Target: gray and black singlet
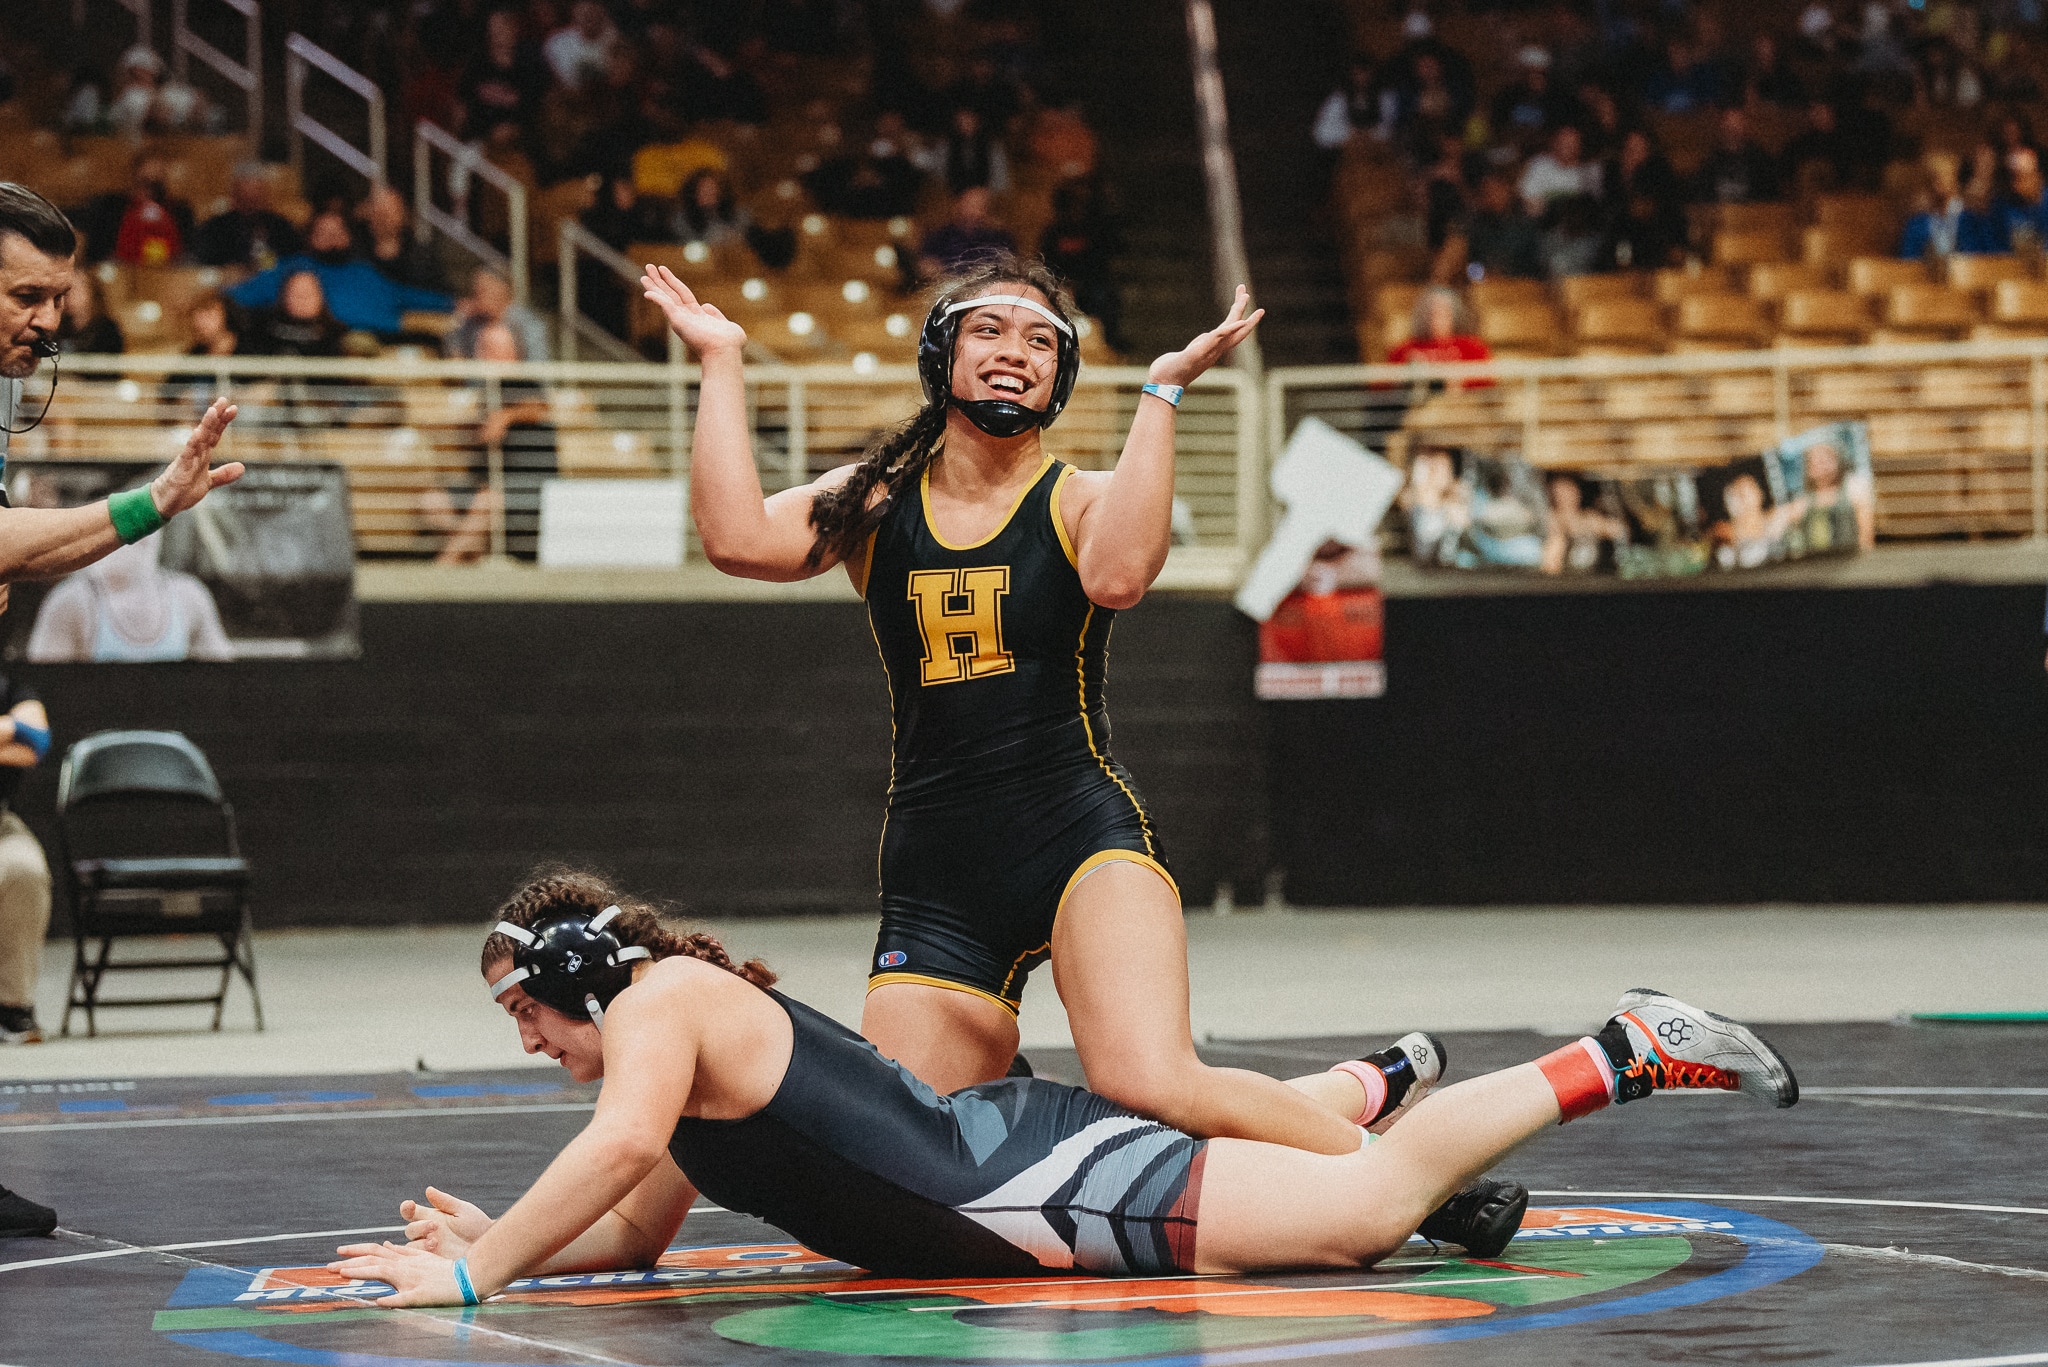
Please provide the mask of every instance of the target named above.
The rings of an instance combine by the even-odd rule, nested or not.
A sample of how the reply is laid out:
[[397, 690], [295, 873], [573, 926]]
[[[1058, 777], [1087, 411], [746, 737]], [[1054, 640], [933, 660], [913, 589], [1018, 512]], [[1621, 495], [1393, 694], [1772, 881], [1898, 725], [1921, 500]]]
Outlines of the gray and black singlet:
[[680, 1119], [668, 1147], [679, 1168], [711, 1202], [767, 1220], [812, 1250], [882, 1274], [912, 1277], [1013, 1276], [1078, 1270], [1107, 1275], [1191, 1272], [1205, 1142], [1139, 1117], [1084, 1089], [1028, 1078], [1005, 1079], [940, 1096], [861, 1037], [802, 1004], [770, 991], [792, 1020], [793, 1040], [789, 1067], [771, 1102], [741, 1120]]
[[1048, 457], [1001, 527], [972, 546], [945, 543], [932, 525], [928, 471], [912, 496], [899, 497], [883, 517], [862, 560], [861, 588], [890, 683], [894, 726], [892, 781], [879, 862], [883, 914], [869, 983], [916, 982], [971, 991], [1016, 1012], [1027, 975], [1049, 955], [1053, 923], [1068, 892], [1103, 862], [1135, 861], [1173, 882], [1136, 785], [1111, 755], [1104, 692], [1112, 611], [1089, 601], [1059, 507], [1073, 468]]

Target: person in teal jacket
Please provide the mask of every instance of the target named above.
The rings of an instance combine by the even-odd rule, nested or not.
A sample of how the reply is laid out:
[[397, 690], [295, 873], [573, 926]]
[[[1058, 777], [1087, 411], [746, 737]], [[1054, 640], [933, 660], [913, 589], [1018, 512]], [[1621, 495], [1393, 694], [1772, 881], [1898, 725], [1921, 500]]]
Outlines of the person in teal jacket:
[[306, 251], [284, 259], [274, 267], [224, 291], [238, 303], [251, 308], [275, 307], [283, 281], [296, 272], [311, 270], [318, 276], [333, 314], [346, 328], [368, 332], [387, 340], [402, 332], [401, 315], [408, 311], [449, 312], [455, 302], [449, 294], [397, 284], [379, 272], [371, 262], [354, 255], [352, 237], [345, 218], [334, 210], [317, 215], [308, 228]]

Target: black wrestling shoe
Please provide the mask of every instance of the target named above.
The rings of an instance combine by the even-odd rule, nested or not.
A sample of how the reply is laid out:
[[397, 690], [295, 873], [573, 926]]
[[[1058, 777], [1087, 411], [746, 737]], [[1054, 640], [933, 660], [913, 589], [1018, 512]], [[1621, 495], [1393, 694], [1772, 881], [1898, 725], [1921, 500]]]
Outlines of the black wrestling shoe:
[[1460, 1190], [1423, 1221], [1417, 1232], [1433, 1243], [1458, 1245], [1473, 1257], [1487, 1259], [1499, 1257], [1519, 1230], [1530, 1194], [1520, 1183], [1498, 1181], [1481, 1177]]
[[44, 1036], [37, 1022], [32, 1008], [0, 1005], [0, 1044], [35, 1044], [43, 1042]]
[[1006, 1073], [1007, 1077], [1016, 1078], [1020, 1077], [1027, 1078], [1036, 1077], [1033, 1069], [1027, 1058], [1020, 1053], [1016, 1053], [1013, 1057]]
[[0, 1238], [49, 1237], [56, 1227], [57, 1219], [54, 1211], [0, 1187]]

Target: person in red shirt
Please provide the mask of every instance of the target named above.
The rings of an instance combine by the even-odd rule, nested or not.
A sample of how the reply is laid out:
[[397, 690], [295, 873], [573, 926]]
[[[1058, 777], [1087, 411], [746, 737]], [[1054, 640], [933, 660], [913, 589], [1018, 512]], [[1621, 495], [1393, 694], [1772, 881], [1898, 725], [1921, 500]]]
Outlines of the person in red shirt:
[[1483, 340], [1472, 334], [1469, 318], [1462, 300], [1449, 288], [1438, 286], [1424, 291], [1415, 304], [1411, 337], [1393, 349], [1387, 359], [1393, 364], [1458, 362], [1490, 359], [1490, 352]]

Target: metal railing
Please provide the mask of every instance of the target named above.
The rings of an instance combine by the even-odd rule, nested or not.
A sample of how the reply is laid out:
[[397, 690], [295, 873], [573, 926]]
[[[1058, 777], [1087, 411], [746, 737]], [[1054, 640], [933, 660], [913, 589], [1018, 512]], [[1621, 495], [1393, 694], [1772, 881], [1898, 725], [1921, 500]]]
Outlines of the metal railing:
[[[413, 159], [415, 232], [421, 244], [428, 243], [436, 231], [508, 279], [516, 302], [523, 305], [529, 301], [528, 197], [525, 185], [486, 159], [480, 148], [464, 143], [431, 121], [421, 118], [415, 128]], [[507, 250], [502, 250], [474, 231], [467, 219], [467, 193], [456, 194], [454, 184], [458, 167], [466, 184], [481, 180], [506, 196]], [[437, 151], [448, 157], [451, 208], [443, 208], [434, 197], [433, 153]]]
[[[487, 486], [505, 491], [492, 516], [491, 544], [518, 557], [532, 556], [539, 532], [540, 483], [547, 478], [687, 478], [699, 371], [680, 362], [505, 364], [388, 357], [372, 361], [131, 355], [70, 357], [47, 420], [14, 444], [19, 458], [168, 460], [205, 404], [225, 392], [242, 407], [222, 453], [228, 459], [336, 461], [349, 468], [358, 552], [377, 557], [430, 558], [448, 543], [447, 512]], [[769, 493], [803, 483], [858, 457], [873, 434], [911, 415], [921, 400], [915, 366], [893, 364], [858, 373], [849, 365], [748, 365], [747, 381], [756, 460]], [[1220, 369], [1191, 386], [1179, 413], [1176, 494], [1192, 517], [1195, 549], [1214, 553], [1226, 577], [1263, 534], [1263, 464], [1253, 455], [1260, 446], [1259, 387], [1238, 372]], [[1086, 469], [1113, 468], [1134, 415], [1147, 372], [1130, 366], [1086, 368], [1063, 417], [1044, 435], [1049, 452]], [[494, 444], [481, 440], [485, 418], [517, 403], [545, 405], [545, 415]], [[23, 411], [36, 412], [42, 395], [31, 392]]]
[[187, 21], [191, 0], [173, 0], [173, 58], [175, 74], [182, 81], [189, 78], [190, 58], [195, 57], [230, 84], [244, 92], [247, 131], [253, 142], [261, 143], [264, 102], [261, 15], [259, 0], [217, 0], [243, 18], [245, 30], [245, 58], [238, 62], [192, 31]]
[[[571, 218], [563, 218], [558, 225], [558, 343], [564, 360], [577, 360], [581, 343], [588, 343], [615, 360], [632, 361], [642, 359], [632, 346], [592, 319], [581, 309], [581, 261], [586, 257], [624, 286], [629, 307], [639, 292], [640, 268]], [[668, 341], [670, 359], [678, 363], [683, 359], [681, 342], [670, 333]]]
[[1275, 452], [1300, 419], [1314, 415], [1399, 461], [1420, 444], [1523, 456], [1539, 467], [1611, 472], [1696, 468], [1754, 455], [1795, 432], [1827, 422], [1861, 419], [1869, 424], [1880, 536], [1892, 538], [2019, 535], [2048, 536], [2048, 338], [1936, 344], [1470, 363], [1461, 365], [1355, 366], [1277, 369], [1267, 374], [1265, 446]]
[[[304, 183], [304, 141], [308, 139], [375, 184], [386, 184], [388, 163], [384, 93], [373, 81], [297, 32], [286, 39], [286, 104], [289, 135], [289, 163]], [[367, 149], [355, 146], [346, 137], [310, 116], [304, 108], [304, 91], [309, 68], [317, 69], [363, 99], [367, 106]]]

